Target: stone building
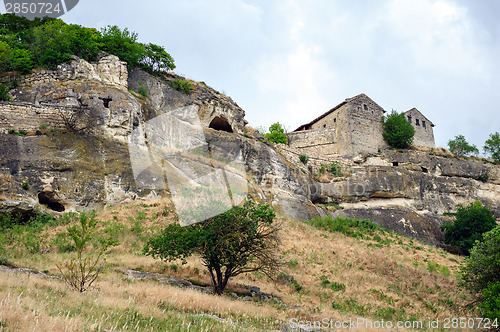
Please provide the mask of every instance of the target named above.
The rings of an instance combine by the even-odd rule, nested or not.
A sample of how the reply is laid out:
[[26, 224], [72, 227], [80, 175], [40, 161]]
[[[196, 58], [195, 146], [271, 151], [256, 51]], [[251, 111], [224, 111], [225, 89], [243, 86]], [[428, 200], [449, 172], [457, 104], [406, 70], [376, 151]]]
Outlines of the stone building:
[[[341, 103], [307, 124], [302, 125], [292, 132], [287, 134], [289, 145], [302, 151], [306, 154], [310, 153], [327, 155], [354, 155], [360, 153], [371, 153], [376, 152], [380, 149], [387, 146], [382, 137], [382, 120], [385, 110], [365, 94], [362, 94], [348, 98]], [[434, 147], [433, 124], [417, 110], [414, 108], [405, 113], [407, 117], [413, 119], [412, 123], [416, 129], [414, 145]]]
[[405, 114], [408, 120], [413, 126], [415, 129], [415, 134], [414, 138], [413, 145], [418, 146], [428, 147], [435, 148], [435, 143], [433, 131], [434, 124], [428, 119], [416, 108], [413, 108], [405, 112]]

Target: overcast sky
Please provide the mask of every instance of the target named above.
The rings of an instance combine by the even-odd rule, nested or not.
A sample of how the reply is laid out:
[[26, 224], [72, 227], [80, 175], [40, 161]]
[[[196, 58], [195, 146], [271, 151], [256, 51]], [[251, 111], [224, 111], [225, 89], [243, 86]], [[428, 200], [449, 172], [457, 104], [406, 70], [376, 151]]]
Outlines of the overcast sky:
[[246, 112], [246, 118], [253, 127], [266, 126], [279, 121], [291, 130], [315, 118], [347, 98], [364, 92], [386, 110], [405, 111], [415, 106], [435, 124], [436, 145], [445, 147], [449, 139], [460, 133], [481, 149], [489, 134], [500, 129], [500, 0], [393, 0], [367, 1], [331, 0], [134, 0], [81, 0], [77, 7], [62, 17], [66, 22], [99, 28], [109, 25], [117, 25], [138, 33], [140, 41], [161, 44], [174, 57], [178, 73], [194, 80], [202, 81], [233, 98]]

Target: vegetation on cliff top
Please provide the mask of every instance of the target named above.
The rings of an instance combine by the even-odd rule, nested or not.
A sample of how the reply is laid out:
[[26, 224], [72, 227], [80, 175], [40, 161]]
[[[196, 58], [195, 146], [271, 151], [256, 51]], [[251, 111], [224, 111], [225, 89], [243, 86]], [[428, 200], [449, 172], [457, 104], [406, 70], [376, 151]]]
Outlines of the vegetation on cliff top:
[[149, 71], [171, 70], [175, 68], [174, 59], [167, 53], [163, 47], [151, 43], [145, 44], [138, 42], [138, 35], [126, 28], [122, 30], [116, 26], [109, 26], [99, 31], [93, 28], [88, 28], [73, 24], [67, 24], [59, 19], [47, 18], [30, 20], [10, 14], [1, 14], [0, 19], [0, 71], [18, 71], [23, 74], [29, 73], [34, 68], [42, 68], [53, 69], [58, 65], [71, 60], [71, 56], [75, 55], [88, 61], [95, 61], [100, 53], [104, 52], [116, 55], [123, 61], [127, 62], [129, 68], [140, 67]]
[[398, 113], [394, 110], [389, 114], [383, 116], [383, 138], [387, 144], [393, 147], [398, 148], [409, 148], [412, 144], [415, 133], [414, 127], [410, 124], [406, 118], [404, 113]]

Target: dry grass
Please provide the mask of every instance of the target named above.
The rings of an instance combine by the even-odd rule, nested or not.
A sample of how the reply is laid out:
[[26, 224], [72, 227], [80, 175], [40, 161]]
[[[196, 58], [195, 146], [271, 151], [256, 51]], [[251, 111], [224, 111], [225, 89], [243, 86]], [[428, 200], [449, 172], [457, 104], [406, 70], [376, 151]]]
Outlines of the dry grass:
[[[273, 294], [285, 304], [286, 308], [272, 301], [244, 301], [229, 295], [217, 296], [161, 284], [155, 281], [133, 281], [123, 274], [121, 269], [136, 269], [149, 272], [163, 273], [208, 284], [209, 278], [199, 258], [193, 257], [186, 266], [178, 262], [166, 263], [141, 255], [142, 247], [149, 236], [169, 223], [177, 221], [171, 201], [165, 200], [111, 207], [100, 212], [101, 231], [118, 238], [121, 244], [108, 252], [109, 268], [96, 285], [97, 289], [83, 294], [70, 291], [60, 279], [0, 273], [0, 331], [38, 330], [43, 331], [100, 331], [104, 329], [126, 331], [169, 331], [174, 330], [213, 331], [267, 330], [280, 328], [276, 320], [287, 321], [291, 318], [314, 320], [325, 318], [341, 320], [366, 316], [373, 320], [425, 320], [473, 314], [462, 311], [468, 295], [459, 291], [456, 275], [461, 258], [401, 236], [379, 231], [375, 235], [356, 238], [316, 229], [300, 221], [283, 220], [281, 258], [284, 263], [283, 274], [292, 276], [301, 287], [300, 291], [291, 283], [271, 282], [259, 273], [242, 275], [230, 280], [229, 290], [241, 292], [246, 284], [260, 287], [263, 292]], [[47, 254], [30, 254], [22, 244], [6, 248], [7, 258], [18, 266], [34, 268], [58, 276], [56, 265], [69, 257], [67, 253], [59, 252], [53, 241], [66, 226], [48, 227], [39, 235], [43, 237], [44, 248], [51, 251]], [[225, 320], [221, 321], [200, 314], [214, 314]]]

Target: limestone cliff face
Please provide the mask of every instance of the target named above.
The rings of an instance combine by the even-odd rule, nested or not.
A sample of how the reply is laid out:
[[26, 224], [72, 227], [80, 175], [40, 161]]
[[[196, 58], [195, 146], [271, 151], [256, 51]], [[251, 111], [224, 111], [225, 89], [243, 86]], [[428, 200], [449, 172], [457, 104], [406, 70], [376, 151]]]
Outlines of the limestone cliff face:
[[[370, 219], [383, 226], [437, 245], [442, 245], [442, 235], [439, 228], [446, 214], [455, 212], [457, 205], [479, 200], [492, 208], [496, 217], [500, 218], [500, 167], [478, 162], [449, 158], [430, 152], [385, 150], [380, 154], [353, 157], [348, 175], [326, 183], [314, 180], [304, 166], [286, 158], [258, 134], [243, 135], [245, 128], [244, 111], [229, 98], [196, 81], [191, 94], [185, 94], [172, 88], [170, 82], [181, 78], [172, 74], [152, 75], [140, 70], [127, 71], [125, 65], [116, 57], [104, 56], [94, 65], [77, 58], [53, 72], [42, 72], [25, 78], [16, 90], [11, 91], [15, 102], [0, 104], [0, 198], [43, 204], [56, 211], [86, 209], [152, 196], [174, 196], [177, 190], [172, 182], [187, 183], [196, 188], [202, 185], [204, 175], [223, 169], [225, 185], [230, 187], [233, 180], [244, 181], [246, 189], [241, 192], [261, 202], [265, 202], [289, 217], [303, 219], [331, 213], [319, 208], [315, 204], [335, 202], [344, 208], [333, 213]], [[62, 116], [76, 115], [86, 124], [90, 124], [89, 130], [66, 130]], [[168, 152], [188, 146], [187, 150], [177, 155], [177, 164], [168, 160]], [[34, 135], [34, 130], [45, 122], [57, 130], [46, 130], [40, 135]], [[6, 134], [9, 129], [30, 131], [31, 135], [17, 136]], [[170, 167], [177, 172], [179, 178], [170, 178], [163, 173]], [[148, 91], [148, 99], [129, 91], [138, 91], [140, 86]], [[162, 149], [153, 148], [159, 140], [163, 143]], [[183, 113], [173, 121], [169, 116], [179, 114]], [[27, 182], [30, 188], [21, 186]]]

